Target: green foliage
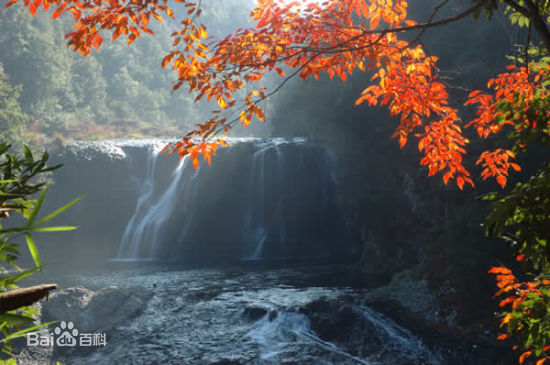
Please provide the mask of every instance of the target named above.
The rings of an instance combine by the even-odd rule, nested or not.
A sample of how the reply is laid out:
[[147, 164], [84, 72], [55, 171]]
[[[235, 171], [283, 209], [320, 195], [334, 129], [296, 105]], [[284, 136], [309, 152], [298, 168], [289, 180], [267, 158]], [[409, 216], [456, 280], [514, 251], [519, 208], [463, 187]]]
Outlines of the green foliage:
[[20, 86], [14, 87], [9, 83], [8, 77], [4, 72], [0, 63], [0, 139], [12, 141], [17, 141], [21, 139], [25, 125], [29, 118], [21, 109], [19, 102], [19, 98], [21, 93], [22, 88]]
[[[56, 21], [51, 21], [51, 13], [38, 12], [33, 18], [21, 3], [8, 8], [0, 7], [0, 61], [13, 86], [17, 84], [22, 111], [33, 119], [28, 131], [38, 141], [49, 142], [57, 132], [69, 139], [81, 139], [93, 136], [101, 138], [126, 137], [132, 132], [144, 137], [151, 136], [176, 136], [205, 117], [200, 115], [210, 108], [193, 104], [193, 97], [186, 93], [171, 93], [174, 75], [161, 67], [162, 56], [170, 50], [172, 42], [170, 35], [176, 25], [169, 23], [153, 25], [154, 35], [144, 34], [129, 47], [124, 41], [104, 42], [100, 52], [93, 52], [84, 59], [65, 46], [65, 33], [71, 31], [72, 21], [67, 14]], [[205, 21], [214, 28], [211, 34], [226, 33], [229, 25], [246, 25], [248, 11], [252, 8], [252, 1], [226, 0], [220, 6], [221, 0], [205, 3]], [[225, 9], [230, 5], [239, 16], [229, 16]], [[184, 16], [187, 8], [175, 9], [177, 17]], [[15, 123], [18, 119], [11, 117], [10, 122]], [[3, 131], [2, 118], [0, 114], [0, 126]]]
[[536, 270], [550, 271], [550, 163], [545, 168], [541, 169], [536, 175], [530, 178], [527, 182], [519, 183], [507, 194], [490, 194], [483, 197], [484, 200], [495, 200], [490, 206], [491, 212], [484, 221], [485, 234], [504, 238], [511, 243], [518, 255], [524, 255], [531, 263]]
[[[22, 155], [10, 153], [10, 145], [6, 143], [0, 143], [0, 222], [10, 220], [18, 216], [23, 219], [24, 223], [20, 225], [8, 224], [0, 224], [0, 293], [17, 287], [19, 281], [31, 275], [42, 268], [38, 250], [33, 237], [34, 232], [65, 231], [74, 229], [77, 227], [65, 226], [57, 226], [43, 227], [45, 223], [67, 209], [81, 198], [76, 199], [39, 220], [38, 215], [47, 191], [43, 175], [58, 168], [59, 165], [50, 167], [46, 165], [49, 155], [45, 152], [36, 160], [28, 146], [24, 146]], [[10, 341], [27, 333], [48, 325], [44, 324], [28, 327], [41, 314], [34, 305], [0, 314], [0, 327], [3, 337], [0, 341], [0, 351], [13, 356]], [[24, 235], [27, 246], [35, 264], [34, 268], [23, 270], [15, 262], [20, 255], [18, 239]], [[32, 194], [40, 192], [38, 199], [31, 199]]]
[[[498, 286], [500, 290], [497, 295], [506, 294], [507, 298], [500, 302], [501, 307], [511, 304], [511, 310], [500, 312], [501, 322], [523, 353], [520, 357], [520, 362], [533, 355], [542, 363], [550, 358], [550, 285], [550, 163], [543, 155], [536, 158], [537, 166], [543, 165], [535, 174], [525, 181], [517, 183], [509, 192], [487, 194], [480, 199], [491, 201], [490, 212], [483, 224], [486, 235], [499, 237], [509, 242], [517, 255], [517, 260], [524, 263], [524, 268], [532, 272], [527, 274], [531, 281], [519, 282], [507, 268], [493, 268], [490, 272], [497, 274]], [[548, 71], [548, 50], [531, 46], [527, 53], [538, 62], [530, 61], [529, 66], [530, 85], [538, 85], [530, 99], [526, 102], [523, 91], [511, 95], [496, 104], [495, 118], [499, 125], [513, 124], [507, 135], [512, 144], [515, 152], [529, 152], [535, 149], [547, 149], [550, 142], [550, 98], [547, 94], [548, 82], [538, 83]], [[525, 90], [531, 90], [527, 85]]]
[[[518, 290], [524, 290], [529, 292], [523, 301], [515, 306], [511, 311], [504, 313], [503, 321], [506, 323], [508, 333], [512, 334], [519, 345], [524, 349], [529, 351], [524, 352], [522, 356], [526, 358], [534, 354], [537, 358], [550, 356], [550, 350], [548, 347], [550, 344], [550, 283], [546, 280], [541, 280], [529, 283], [526, 283], [524, 287]], [[527, 285], [534, 286], [528, 289]]]

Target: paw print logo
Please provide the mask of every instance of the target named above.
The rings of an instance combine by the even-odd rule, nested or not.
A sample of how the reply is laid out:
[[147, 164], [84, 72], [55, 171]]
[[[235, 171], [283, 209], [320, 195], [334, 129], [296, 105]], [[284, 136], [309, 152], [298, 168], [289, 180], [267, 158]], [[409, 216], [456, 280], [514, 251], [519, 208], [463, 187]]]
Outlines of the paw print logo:
[[56, 342], [57, 346], [76, 346], [77, 342], [78, 342], [76, 338], [79, 332], [74, 326], [73, 322], [68, 322], [62, 321], [59, 326], [55, 328], [54, 332], [57, 337]]

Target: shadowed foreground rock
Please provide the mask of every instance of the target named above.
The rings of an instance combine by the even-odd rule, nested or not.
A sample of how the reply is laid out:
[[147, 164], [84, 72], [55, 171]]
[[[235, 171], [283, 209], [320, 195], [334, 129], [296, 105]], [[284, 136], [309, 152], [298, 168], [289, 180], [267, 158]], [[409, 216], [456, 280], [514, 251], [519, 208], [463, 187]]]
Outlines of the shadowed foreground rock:
[[58, 321], [73, 322], [78, 329], [83, 332], [106, 332], [111, 330], [118, 325], [126, 322], [140, 313], [146, 303], [146, 299], [138, 296], [126, 290], [116, 287], [107, 287], [96, 291], [81, 287], [74, 287], [65, 289], [55, 293], [50, 298], [49, 302], [44, 305], [42, 312], [44, 322], [53, 321]]
[[[117, 287], [111, 286], [97, 290], [93, 290], [82, 287], [74, 287], [61, 290], [51, 295], [48, 302], [42, 303], [42, 322], [73, 322], [75, 328], [81, 333], [105, 333], [108, 343], [111, 333], [116, 330], [118, 325], [127, 325], [131, 319], [139, 315], [146, 305], [148, 297], [139, 296], [127, 290]], [[25, 347], [18, 357], [18, 364], [32, 365], [45, 364], [55, 364], [57, 360], [63, 362], [65, 355], [74, 352], [88, 352], [93, 347], [52, 347], [36, 346], [34, 347]], [[54, 324], [49, 327], [52, 332], [56, 325]]]

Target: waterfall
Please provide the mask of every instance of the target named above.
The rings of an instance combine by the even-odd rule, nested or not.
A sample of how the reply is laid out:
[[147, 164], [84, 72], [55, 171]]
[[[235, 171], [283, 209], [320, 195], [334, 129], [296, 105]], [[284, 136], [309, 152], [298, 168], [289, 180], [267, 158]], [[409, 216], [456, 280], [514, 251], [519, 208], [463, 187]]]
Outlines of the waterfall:
[[135, 234], [134, 227], [141, 218], [139, 214], [146, 212], [145, 207], [150, 201], [154, 190], [154, 174], [158, 152], [154, 150], [149, 154], [147, 162], [146, 175], [145, 179], [139, 188], [139, 195], [134, 213], [125, 229], [121, 243], [119, 246], [117, 257], [121, 258], [126, 257], [136, 257], [139, 251], [137, 245], [133, 244], [135, 239]]
[[188, 160], [159, 154], [166, 141], [112, 141], [71, 143], [58, 162], [70, 165], [69, 174], [57, 177], [55, 190], [59, 192], [70, 190], [89, 194], [75, 214], [81, 227], [75, 234], [74, 241], [111, 252], [107, 257], [120, 261], [148, 260], [205, 261], [304, 259], [310, 260], [331, 259], [339, 255], [345, 255], [349, 242], [345, 227], [338, 213], [334, 163], [327, 150], [304, 139], [231, 139], [228, 147], [219, 149], [210, 167], [203, 159], [196, 170]]
[[267, 183], [265, 174], [266, 164], [266, 157], [270, 154], [274, 154], [275, 164], [275, 168], [273, 172], [275, 176], [274, 180], [280, 188], [284, 183], [284, 157], [278, 145], [285, 143], [285, 140], [279, 139], [273, 139], [271, 143], [264, 146], [252, 154], [249, 187], [250, 194], [247, 200], [249, 205], [246, 210], [243, 228], [244, 239], [248, 244], [244, 247], [251, 247], [251, 254], [244, 257], [245, 260], [261, 260], [265, 242], [270, 236], [280, 244], [284, 243], [285, 235], [286, 231], [283, 219], [282, 194], [278, 194], [272, 198], [276, 201], [275, 209], [276, 213], [270, 222], [266, 222], [265, 215], [265, 203], [266, 197], [265, 192]]
[[189, 194], [191, 189], [188, 185], [192, 184], [199, 172], [200, 167], [193, 172], [187, 171], [190, 166], [187, 156], [180, 161], [175, 170], [170, 185], [157, 197], [153, 194], [155, 190], [155, 168], [159, 150], [154, 149], [150, 154], [148, 159], [146, 177], [140, 189], [140, 195], [133, 215], [125, 229], [123, 237], [118, 250], [117, 259], [124, 260], [144, 259], [151, 260], [156, 257], [156, 244], [161, 238], [162, 231], [166, 221], [170, 218], [179, 199], [178, 192], [183, 190], [185, 194]]

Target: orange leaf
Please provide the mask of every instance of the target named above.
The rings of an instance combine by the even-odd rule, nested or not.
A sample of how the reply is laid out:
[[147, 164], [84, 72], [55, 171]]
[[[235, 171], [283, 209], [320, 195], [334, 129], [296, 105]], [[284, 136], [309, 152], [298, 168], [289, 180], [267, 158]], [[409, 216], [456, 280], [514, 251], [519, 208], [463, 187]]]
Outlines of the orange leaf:
[[496, 178], [497, 183], [499, 183], [499, 186], [500, 184], [503, 189], [506, 185], [507, 180], [505, 176], [501, 175], [498, 175]]
[[457, 180], [457, 184], [461, 191], [462, 189], [463, 191], [463, 188], [465, 181], [463, 177], [458, 177]]
[[63, 12], [65, 7], [65, 3], [63, 3], [63, 4], [59, 6], [54, 10], [52, 14], [52, 18], [55, 19], [59, 17]]
[[525, 258], [525, 254], [521, 254], [517, 256], [516, 259], [519, 263], [520, 262], [524, 260]]
[[400, 135], [399, 140], [400, 148], [404, 148], [405, 144], [406, 146], [407, 141], [407, 137], [403, 135]]
[[193, 161], [192, 161], [194, 169], [197, 169], [199, 165], [199, 161], [197, 157], [193, 158]]
[[37, 10], [37, 6], [36, 6], [34, 1], [31, 1], [29, 8], [29, 10], [32, 16], [34, 16]]
[[511, 270], [504, 267], [492, 267], [488, 272], [488, 273], [497, 274], [511, 274], [512, 272]]
[[285, 74], [283, 70], [278, 67], [274, 67], [274, 69], [281, 77], [285, 77]]
[[524, 353], [520, 356], [519, 361], [520, 364], [524, 362], [532, 353], [532, 351], [528, 351]]

